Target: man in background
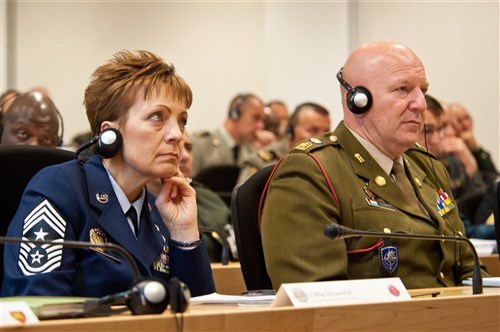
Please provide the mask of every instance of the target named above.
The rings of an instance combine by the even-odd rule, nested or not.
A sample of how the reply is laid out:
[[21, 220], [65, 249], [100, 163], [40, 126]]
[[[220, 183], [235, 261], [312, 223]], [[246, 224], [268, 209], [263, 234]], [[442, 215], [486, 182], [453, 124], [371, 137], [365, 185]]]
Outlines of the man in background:
[[239, 94], [232, 99], [229, 106], [227, 117], [223, 125], [212, 132], [205, 132], [197, 133], [192, 136], [193, 154], [193, 176], [195, 177], [199, 171], [210, 166], [221, 165], [235, 165], [240, 166], [242, 162], [255, 150], [270, 143], [274, 139], [274, 135], [264, 131], [264, 124], [265, 118], [264, 105], [260, 98], [253, 94]]
[[238, 181], [238, 185], [242, 183], [257, 171], [268, 165], [275, 163], [294, 146], [304, 139], [316, 137], [330, 130], [330, 120], [329, 111], [321, 105], [311, 102], [307, 102], [301, 104], [296, 107], [289, 120], [287, 120], [288, 125], [285, 129], [285, 138], [272, 143], [260, 150], [255, 152], [243, 162]]
[[266, 105], [269, 110], [269, 115], [277, 119], [278, 127], [277, 133], [278, 139], [284, 139], [286, 135], [286, 129], [288, 125], [289, 115], [288, 109], [285, 103], [279, 100], [273, 100]]
[[461, 103], [452, 103], [448, 105], [454, 117], [453, 125], [457, 135], [459, 137], [463, 140], [471, 152], [477, 162], [478, 168], [486, 182], [492, 182], [499, 174], [493, 162], [489, 153], [480, 146], [473, 132], [473, 121], [467, 109]]
[[62, 137], [59, 137], [60, 123], [58, 110], [53, 102], [48, 96], [36, 91], [30, 91], [18, 95], [10, 107], [8, 112], [5, 113], [2, 120], [2, 127], [0, 139], [0, 145], [15, 145], [19, 144], [44, 146], [49, 147], [59, 147], [62, 143]]

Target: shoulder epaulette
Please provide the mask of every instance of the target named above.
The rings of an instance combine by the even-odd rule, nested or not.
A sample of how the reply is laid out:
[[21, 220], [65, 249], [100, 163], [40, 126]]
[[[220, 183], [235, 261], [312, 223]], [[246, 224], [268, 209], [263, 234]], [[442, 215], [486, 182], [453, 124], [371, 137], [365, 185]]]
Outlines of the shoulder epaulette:
[[302, 141], [292, 148], [292, 152], [297, 152], [299, 151], [304, 152], [308, 152], [331, 145], [338, 145], [338, 137], [333, 134], [328, 134], [323, 136], [310, 138]]
[[435, 159], [439, 159], [425, 147], [418, 143], [416, 143], [406, 151], [409, 152], [419, 152], [427, 155], [430, 156]]
[[202, 131], [198, 131], [193, 134], [193, 136], [197, 137], [198, 138], [202, 138], [211, 136], [211, 133], [209, 131], [203, 130]]

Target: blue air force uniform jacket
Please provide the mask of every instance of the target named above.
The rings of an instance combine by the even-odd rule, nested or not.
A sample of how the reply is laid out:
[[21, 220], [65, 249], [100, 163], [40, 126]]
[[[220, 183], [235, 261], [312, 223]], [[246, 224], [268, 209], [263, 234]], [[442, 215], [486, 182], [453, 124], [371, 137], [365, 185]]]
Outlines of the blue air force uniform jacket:
[[[382, 240], [364, 237], [333, 241], [326, 238], [323, 233], [325, 226], [333, 222], [355, 229], [364, 231], [457, 236], [466, 234], [451, 194], [449, 177], [442, 163], [423, 149], [416, 146], [404, 153], [403, 157], [409, 179], [426, 213], [415, 207], [406, 200], [397, 186], [346, 127], [342, 122], [335, 130], [321, 137], [309, 139], [299, 144], [288, 154], [275, 171], [266, 196], [261, 223], [263, 246], [268, 273], [276, 290], [282, 283], [343, 279], [356, 279], [390, 277], [400, 277], [406, 288], [419, 288], [461, 285], [462, 280], [472, 276], [473, 258], [470, 248], [466, 244], [447, 241], [433, 241], [402, 239]], [[438, 207], [438, 198], [444, 198], [446, 193], [451, 196]], [[441, 187], [444, 194], [437, 195]]]
[[[204, 243], [192, 250], [184, 250], [169, 244], [169, 234], [154, 204], [154, 196], [147, 192], [141, 215], [139, 235], [135, 237], [120, 206], [100, 157], [95, 156], [85, 163], [75, 160], [63, 164], [47, 167], [36, 175], [28, 185], [17, 212], [8, 229], [8, 236], [20, 238], [56, 241], [65, 240], [85, 241], [95, 243], [105, 242], [118, 244], [126, 249], [135, 259], [142, 277], [155, 276], [167, 281], [174, 276], [188, 285], [193, 296], [215, 292], [209, 259]], [[2, 287], [2, 296], [25, 295], [79, 296], [98, 297], [127, 290], [133, 282], [133, 272], [128, 262], [116, 252], [108, 250], [101, 252], [94, 250], [65, 248], [55, 245], [40, 245], [34, 244], [6, 245], [4, 259], [4, 279]]]

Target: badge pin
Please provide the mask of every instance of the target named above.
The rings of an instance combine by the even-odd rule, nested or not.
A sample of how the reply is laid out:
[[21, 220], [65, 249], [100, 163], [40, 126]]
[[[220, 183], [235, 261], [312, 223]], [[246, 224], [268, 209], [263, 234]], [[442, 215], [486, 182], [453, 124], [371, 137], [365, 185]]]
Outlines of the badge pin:
[[294, 148], [297, 150], [305, 150], [311, 147], [312, 145], [313, 147], [313, 144], [309, 142], [305, 142], [301, 143]]
[[359, 162], [360, 163], [364, 163], [365, 161], [362, 156], [358, 153], [357, 152], [354, 156]]
[[376, 198], [375, 194], [371, 191], [367, 188], [369, 187], [364, 186], [366, 187], [363, 187], [363, 189], [365, 193], [369, 198], [374, 199]]
[[168, 245], [164, 245], [160, 254], [155, 260], [153, 264], [154, 271], [155, 270], [164, 273], [169, 273], [169, 249]]
[[108, 195], [105, 193], [96, 193], [96, 197], [97, 201], [103, 204], [106, 204], [107, 203], [109, 199], [108, 200]]
[[314, 144], [321, 144], [323, 143], [320, 139], [316, 138], [310, 138], [309, 141]]
[[[91, 244], [103, 244], [107, 243], [107, 239], [105, 233], [99, 228], [94, 228], [90, 230], [90, 232], [89, 236]], [[98, 247], [94, 247], [90, 248], [101, 253], [105, 251], [104, 248]]]
[[384, 239], [384, 246], [379, 248], [379, 262], [380, 268], [383, 274], [387, 276], [393, 276], [396, 272], [398, 265], [398, 252], [397, 248], [391, 245], [385, 246], [385, 244], [391, 242]]
[[448, 194], [441, 189], [440, 188], [437, 194], [437, 209], [440, 216], [444, 216], [455, 208], [455, 206], [452, 201]]

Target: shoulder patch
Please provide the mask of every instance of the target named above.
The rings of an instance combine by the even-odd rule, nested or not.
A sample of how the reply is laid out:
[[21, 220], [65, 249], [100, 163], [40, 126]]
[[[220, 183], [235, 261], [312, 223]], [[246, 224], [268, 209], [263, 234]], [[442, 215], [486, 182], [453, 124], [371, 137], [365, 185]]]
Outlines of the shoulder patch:
[[193, 133], [193, 137], [194, 136], [198, 138], [202, 138], [211, 136], [211, 133], [209, 131], [203, 130], [204, 131], [200, 131]]
[[258, 155], [263, 161], [268, 162], [269, 162], [276, 158], [276, 154], [272, 151], [268, 150], [260, 150], [258, 153]]
[[[50, 202], [46, 199], [34, 208], [29, 215], [25, 218], [23, 228], [23, 239], [31, 240], [34, 243], [21, 243], [18, 264], [22, 272], [26, 276], [50, 272], [57, 269], [61, 266], [63, 247], [58, 243], [65, 239], [66, 222]], [[55, 244], [37, 244], [37, 240], [49, 241]]]
[[407, 154], [411, 154], [416, 152], [424, 154], [433, 158], [437, 160], [438, 158], [425, 147], [417, 143], [416, 142], [413, 146], [408, 149], [405, 153]]
[[309, 138], [309, 139], [302, 141], [291, 150], [306, 151], [310, 151], [330, 145], [336, 145], [338, 144], [338, 140], [336, 136], [332, 135], [325, 135], [325, 136]]
[[305, 150], [313, 146], [314, 145], [310, 142], [305, 142], [301, 143], [294, 147], [295, 150]]

